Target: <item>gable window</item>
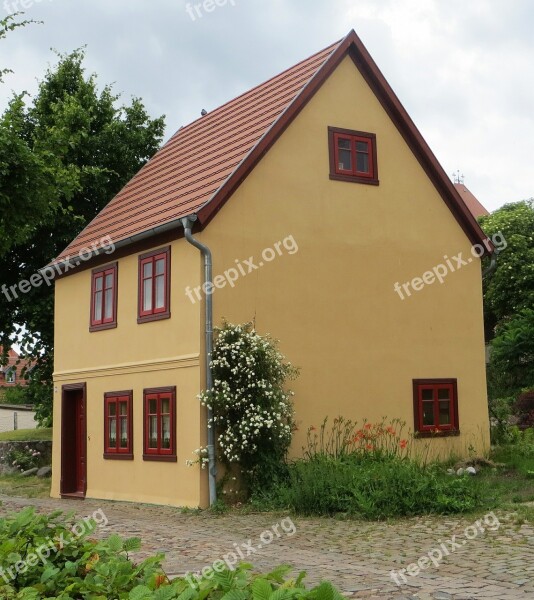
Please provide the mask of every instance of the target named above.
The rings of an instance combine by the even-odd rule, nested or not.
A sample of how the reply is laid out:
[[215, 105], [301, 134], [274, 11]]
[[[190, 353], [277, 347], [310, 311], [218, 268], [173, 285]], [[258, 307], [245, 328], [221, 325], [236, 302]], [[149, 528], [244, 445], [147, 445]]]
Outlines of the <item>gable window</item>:
[[420, 436], [441, 434], [442, 435], [457, 435], [459, 431], [457, 384], [457, 379], [430, 379], [426, 380], [413, 380], [415, 432]]
[[118, 272], [118, 263], [112, 264], [92, 270], [91, 311], [90, 331], [96, 331], [113, 328], [117, 327], [117, 294]]
[[14, 367], [10, 367], [5, 373], [5, 379], [6, 383], [11, 384], [15, 384], [16, 382], [16, 370]]
[[176, 453], [176, 387], [144, 389], [144, 460], [155, 460], [176, 462], [177, 458]]
[[124, 391], [122, 392], [112, 392], [104, 394], [104, 458], [109, 459], [114, 459], [133, 460], [133, 410], [132, 405], [133, 391]]
[[162, 249], [145, 254], [139, 257], [139, 308], [138, 323], [168, 318], [170, 317], [170, 247]]
[[376, 134], [329, 127], [330, 173], [330, 179], [379, 185], [378, 177], [376, 143]]

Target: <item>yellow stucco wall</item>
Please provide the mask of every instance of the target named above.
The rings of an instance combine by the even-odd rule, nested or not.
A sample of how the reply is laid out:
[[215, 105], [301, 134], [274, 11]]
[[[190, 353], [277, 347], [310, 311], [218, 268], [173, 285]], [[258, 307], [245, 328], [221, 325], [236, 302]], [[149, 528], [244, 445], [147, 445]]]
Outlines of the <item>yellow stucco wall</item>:
[[[482, 452], [488, 447], [489, 433], [486, 397], [480, 262], [476, 260], [447, 277], [443, 286], [436, 282], [402, 301], [394, 291], [393, 284], [408, 282], [458, 253], [470, 256], [469, 241], [355, 67], [347, 57], [198, 239], [213, 250], [215, 276], [252, 257], [259, 264], [262, 251], [291, 236], [299, 250], [291, 254], [280, 245], [281, 255], [214, 294], [215, 323], [255, 320], [258, 331], [280, 338], [282, 351], [302, 372], [293, 385], [299, 429], [295, 436], [292, 454], [299, 454], [308, 426], [318, 426], [326, 415], [374, 421], [386, 416], [402, 418], [413, 428], [412, 378], [458, 378], [460, 437], [418, 442], [421, 451], [428, 444], [431, 455], [466, 454], [470, 445]], [[172, 320], [137, 325], [137, 255], [119, 260], [119, 322], [118, 329], [89, 334], [90, 270], [56, 282], [56, 384], [53, 495], [59, 494], [60, 456], [60, 395], [62, 383], [88, 382], [88, 496], [194, 506], [206, 503], [206, 474], [184, 466], [192, 450], [204, 442], [204, 427], [196, 395], [202, 386], [202, 302], [191, 303], [185, 291], [201, 284], [200, 254], [182, 239], [172, 244]], [[176, 385], [178, 389], [178, 464], [142, 462], [142, 388]], [[328, 125], [377, 133], [379, 187], [329, 180]], [[102, 460], [103, 392], [134, 388], [135, 461], [122, 463]]]
[[[138, 259], [136, 254], [119, 260], [118, 285], [118, 328], [110, 330], [89, 333], [91, 270], [85, 271], [60, 280], [56, 284], [56, 331], [54, 409], [54, 443], [52, 495], [56, 497], [60, 494], [61, 434], [61, 389], [64, 384], [87, 382], [87, 497], [148, 502], [182, 506], [197, 506], [206, 502], [205, 478], [200, 476], [198, 467], [186, 467], [186, 460], [194, 458], [191, 452], [205, 441], [205, 426], [202, 421], [203, 413], [196, 397], [201, 385], [200, 347], [201, 339], [200, 311], [181, 294], [182, 281], [200, 281], [201, 272], [198, 252], [191, 246], [175, 241], [171, 249], [171, 319], [137, 325], [137, 291]], [[143, 388], [177, 386], [177, 463], [143, 462]], [[103, 455], [103, 393], [133, 389], [134, 461], [104, 460]]]
[[[235, 286], [214, 291], [215, 324], [225, 317], [233, 323], [255, 319], [257, 329], [280, 339], [283, 352], [302, 372], [293, 386], [299, 426], [292, 452], [300, 452], [308, 425], [318, 426], [326, 415], [376, 421], [384, 416], [402, 418], [413, 429], [412, 378], [457, 378], [461, 437], [419, 442], [419, 450], [430, 443], [431, 454], [465, 453], [471, 444], [481, 453], [488, 447], [489, 428], [485, 381], [481, 276], [479, 259], [448, 276], [443, 284], [436, 283], [402, 300], [392, 287], [411, 280], [458, 253], [470, 256], [471, 244], [350, 59], [346, 58], [199, 238], [213, 249], [215, 275], [254, 255], [257, 264], [262, 251], [290, 235], [298, 243], [298, 252], [281, 256], [237, 281]], [[329, 180], [328, 126], [376, 133], [380, 186], [373, 186]]]

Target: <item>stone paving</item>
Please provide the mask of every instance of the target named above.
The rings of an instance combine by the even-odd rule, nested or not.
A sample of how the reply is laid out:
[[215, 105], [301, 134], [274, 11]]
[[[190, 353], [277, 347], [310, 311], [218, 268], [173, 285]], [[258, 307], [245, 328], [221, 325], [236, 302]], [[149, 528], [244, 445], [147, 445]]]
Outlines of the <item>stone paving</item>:
[[[307, 571], [309, 584], [325, 579], [332, 581], [347, 596], [352, 598], [406, 600], [410, 598], [422, 600], [453, 600], [486, 599], [504, 600], [534, 598], [534, 526], [521, 522], [516, 515], [496, 511], [501, 526], [495, 532], [487, 529], [482, 534], [475, 524], [475, 517], [450, 518], [428, 517], [396, 521], [391, 523], [292, 518], [296, 531], [292, 536], [291, 524], [284, 514], [236, 514], [217, 516], [205, 513], [187, 514], [173, 508], [90, 500], [84, 502], [1, 497], [0, 514], [21, 509], [29, 504], [36, 506], [39, 511], [73, 510], [82, 518], [101, 508], [110, 522], [100, 535], [117, 533], [123, 537], [140, 536], [143, 540], [143, 550], [135, 555], [135, 560], [157, 552], [166, 553], [165, 567], [170, 576], [197, 571], [238, 550], [260, 570], [268, 570], [280, 564], [292, 565], [296, 572]], [[400, 587], [392, 581], [391, 572], [407, 568], [433, 551], [439, 566], [423, 561], [424, 569], [417, 577], [405, 573], [406, 584], [399, 575]], [[438, 549], [445, 554], [442, 543], [450, 554], [439, 561]]]

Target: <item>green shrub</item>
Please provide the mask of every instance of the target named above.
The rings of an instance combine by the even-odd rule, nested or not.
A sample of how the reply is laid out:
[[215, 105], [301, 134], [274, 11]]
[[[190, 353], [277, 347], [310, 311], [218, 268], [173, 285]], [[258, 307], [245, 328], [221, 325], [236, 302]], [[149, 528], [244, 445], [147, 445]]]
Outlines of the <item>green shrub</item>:
[[481, 504], [481, 498], [475, 483], [467, 477], [453, 477], [446, 474], [440, 465], [423, 466], [411, 460], [387, 457], [381, 459], [371, 455], [367, 457], [348, 457], [337, 459], [321, 456], [306, 460], [299, 460], [291, 465], [289, 481], [273, 491], [271, 497], [274, 506], [288, 508], [301, 515], [334, 515], [338, 513], [373, 520], [394, 517], [435, 513], [440, 514], [459, 513], [472, 510]]
[[412, 458], [411, 437], [403, 434], [405, 423], [397, 419], [372, 424], [365, 422], [361, 428], [353, 421], [337, 417], [329, 428], [326, 418], [317, 431], [315, 427], [308, 429], [306, 446], [302, 449], [304, 458], [289, 465], [287, 479], [277, 482], [269, 489], [255, 495], [253, 502], [261, 507], [290, 509], [301, 515], [331, 515], [340, 514], [373, 520], [394, 517], [435, 513], [439, 514], [468, 512], [482, 505], [483, 499], [477, 483], [468, 477], [453, 477], [447, 474], [443, 465], [426, 463], [422, 460]]
[[7, 464], [22, 472], [36, 467], [41, 466], [42, 458], [40, 452], [27, 446], [21, 449], [13, 448], [8, 452], [6, 457], [7, 461]]
[[32, 404], [32, 400], [28, 393], [28, 388], [19, 385], [9, 388], [5, 388], [2, 397], [2, 403], [16, 405]]
[[48, 516], [36, 514], [30, 506], [18, 514], [0, 518], [0, 599], [5, 600], [41, 600], [46, 598], [60, 600], [177, 600], [219, 600], [224, 597], [231, 600], [343, 600], [341, 596], [330, 583], [324, 583], [309, 591], [303, 586], [304, 573], [295, 580], [287, 580], [290, 567], [280, 567], [267, 575], [254, 575], [250, 565], [243, 564], [234, 570], [211, 571], [207, 577], [194, 578], [188, 577], [169, 580], [162, 568], [163, 555], [153, 556], [136, 565], [129, 557], [129, 552], [140, 549], [140, 540], [136, 538], [124, 541], [114, 534], [104, 541], [87, 539], [97, 526], [96, 521], [87, 518], [73, 527], [70, 517], [66, 522], [61, 512], [56, 512]]

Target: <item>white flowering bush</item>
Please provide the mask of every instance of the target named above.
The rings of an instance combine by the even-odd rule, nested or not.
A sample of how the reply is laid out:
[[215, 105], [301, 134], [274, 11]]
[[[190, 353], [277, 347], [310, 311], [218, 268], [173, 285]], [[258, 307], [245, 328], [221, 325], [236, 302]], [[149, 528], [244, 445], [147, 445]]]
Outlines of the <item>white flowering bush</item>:
[[202, 470], [205, 470], [209, 466], [208, 448], [202, 447], [192, 452], [196, 456], [196, 460], [186, 460], [186, 465], [191, 467], [196, 464], [200, 465]]
[[213, 410], [213, 419], [208, 425], [216, 429], [219, 454], [224, 463], [240, 465], [246, 483], [251, 487], [258, 483], [258, 477], [269, 477], [273, 470], [283, 463], [291, 442], [294, 425], [293, 392], [286, 390], [284, 386], [287, 380], [296, 377], [297, 371], [278, 350], [276, 341], [269, 336], [260, 336], [254, 329], [252, 324], [235, 325], [225, 322], [222, 328], [218, 328], [212, 357], [213, 389], [199, 395], [202, 404]]

